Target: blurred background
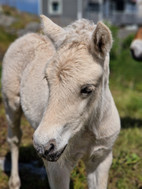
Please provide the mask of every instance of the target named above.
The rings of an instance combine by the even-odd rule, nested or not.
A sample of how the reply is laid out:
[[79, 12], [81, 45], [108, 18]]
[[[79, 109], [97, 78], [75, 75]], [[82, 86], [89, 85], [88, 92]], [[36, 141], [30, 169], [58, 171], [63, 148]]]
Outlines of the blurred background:
[[[0, 0], [0, 74], [2, 66], [1, 66], [3, 57], [9, 45], [18, 37], [30, 32], [40, 32], [40, 24], [39, 15], [44, 14], [51, 18], [53, 21], [62, 26], [66, 26], [76, 19], [85, 18], [92, 20], [96, 23], [100, 20], [103, 20], [111, 29], [114, 41], [110, 57], [110, 87], [118, 109], [121, 119], [122, 129], [113, 149], [114, 157], [109, 176], [109, 180], [108, 189], [142, 189], [142, 62], [135, 61], [131, 56], [130, 49], [130, 45], [139, 27], [142, 27], [142, 0]], [[32, 145], [32, 138], [33, 130], [23, 116], [22, 122], [23, 138], [20, 149], [20, 173], [22, 184], [22, 189], [45, 189], [49, 188], [43, 164], [36, 155]], [[10, 157], [9, 148], [6, 141], [7, 131], [7, 126], [1, 93], [0, 94], [0, 189], [8, 189], [8, 182], [10, 170]], [[87, 189], [86, 175], [84, 165], [82, 161], [80, 161], [71, 175], [71, 181], [70, 185], [71, 189]]]

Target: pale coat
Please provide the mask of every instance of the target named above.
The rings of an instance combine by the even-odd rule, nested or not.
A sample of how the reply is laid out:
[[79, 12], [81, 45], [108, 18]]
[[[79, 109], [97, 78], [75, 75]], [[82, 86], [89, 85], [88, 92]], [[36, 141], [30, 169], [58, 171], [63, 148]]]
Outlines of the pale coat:
[[21, 112], [23, 111], [27, 119], [35, 130], [33, 138], [34, 145], [37, 151], [43, 158], [46, 168], [51, 189], [68, 189], [70, 173], [80, 158], [84, 160], [86, 167], [89, 189], [103, 189], [107, 188], [107, 183], [108, 173], [112, 160], [112, 147], [120, 131], [120, 121], [118, 113], [109, 89], [109, 54], [112, 44], [112, 38], [109, 29], [102, 23], [95, 25], [93, 23], [83, 19], [75, 22], [64, 29], [58, 26], [44, 16], [42, 16], [42, 27], [45, 35], [33, 34], [28, 34], [16, 40], [9, 48], [4, 58], [2, 76], [2, 90], [3, 96], [9, 128], [8, 129], [8, 140], [11, 146], [12, 158], [12, 170], [9, 183], [10, 189], [18, 189], [20, 185], [20, 181], [18, 171], [18, 147], [21, 139], [20, 122]]

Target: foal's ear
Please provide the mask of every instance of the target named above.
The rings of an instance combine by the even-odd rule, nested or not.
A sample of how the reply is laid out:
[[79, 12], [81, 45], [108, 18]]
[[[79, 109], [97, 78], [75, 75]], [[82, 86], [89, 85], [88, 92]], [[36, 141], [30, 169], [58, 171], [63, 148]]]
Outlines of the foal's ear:
[[107, 53], [109, 53], [112, 46], [112, 37], [111, 33], [109, 29], [106, 25], [101, 22], [98, 22], [97, 26], [96, 27], [94, 32], [93, 33], [91, 41], [91, 49], [92, 53], [93, 53], [99, 57], [97, 58], [105, 58], [105, 55], [106, 57]]
[[46, 35], [54, 42], [58, 41], [59, 39], [60, 41], [61, 36], [65, 35], [65, 30], [61, 27], [56, 24], [50, 20], [50, 19], [43, 15], [40, 15], [41, 21], [41, 27], [45, 35]]

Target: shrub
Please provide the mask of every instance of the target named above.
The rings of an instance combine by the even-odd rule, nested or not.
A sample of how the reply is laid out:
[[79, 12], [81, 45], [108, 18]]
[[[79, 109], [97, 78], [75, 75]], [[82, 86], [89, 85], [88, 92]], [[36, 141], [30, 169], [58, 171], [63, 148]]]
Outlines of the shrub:
[[121, 46], [122, 50], [123, 50], [131, 48], [130, 47], [130, 45], [131, 43], [134, 38], [134, 34], [131, 34], [129, 35], [124, 39], [122, 43], [122, 48]]

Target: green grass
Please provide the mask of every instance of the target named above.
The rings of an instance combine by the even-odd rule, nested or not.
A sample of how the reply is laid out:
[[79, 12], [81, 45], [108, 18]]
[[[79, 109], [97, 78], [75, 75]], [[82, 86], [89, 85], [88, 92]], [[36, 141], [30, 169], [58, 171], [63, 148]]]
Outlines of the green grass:
[[129, 48], [133, 35], [130, 35], [120, 43], [123, 45], [119, 47], [119, 53], [117, 49], [117, 44], [114, 44], [116, 49], [113, 49], [113, 57], [110, 63], [111, 67], [110, 82], [110, 87], [118, 109], [119, 113], [121, 117], [122, 129], [114, 147], [113, 151], [114, 155], [113, 163], [111, 168], [110, 173], [109, 189], [141, 189], [142, 187], [142, 127], [142, 63], [137, 62], [133, 60], [130, 54]]
[[[129, 46], [133, 36], [132, 34], [122, 41], [117, 38], [117, 33], [118, 29], [114, 26], [110, 26], [114, 36], [114, 43], [113, 48], [111, 54], [111, 59], [110, 66], [111, 70], [110, 79], [110, 87], [117, 106], [119, 112], [121, 117], [122, 128], [119, 136], [114, 146], [113, 151], [114, 156], [112, 165], [110, 171], [109, 176], [108, 189], [142, 189], [142, 63], [137, 62], [133, 60], [130, 54], [129, 50]], [[32, 138], [33, 130], [24, 118], [22, 121], [23, 138], [22, 143], [20, 149], [20, 162], [24, 162], [26, 163], [38, 159], [38, 158], [32, 145]], [[44, 178], [42, 179], [37, 176], [33, 174], [30, 174], [28, 170], [22, 170], [20, 174], [22, 181], [22, 189], [37, 188], [49, 188], [48, 181]], [[70, 189], [87, 189], [87, 183], [85, 169], [84, 165], [81, 160], [71, 174], [71, 178]], [[5, 156], [9, 159], [10, 158], [9, 149], [6, 140], [7, 126], [4, 114], [4, 110], [0, 95], [0, 156]], [[25, 16], [18, 13], [13, 9], [9, 9], [8, 7], [5, 7], [5, 11], [7, 15], [17, 15], [17, 21], [11, 27], [15, 30], [25, 27], [22, 25], [32, 20], [38, 19], [30, 15], [25, 14]], [[9, 44], [14, 40], [16, 36], [7, 32], [6, 32], [4, 28], [0, 28], [0, 47], [1, 59]], [[8, 183], [9, 173], [5, 173], [0, 170], [0, 189], [8, 189]], [[40, 160], [38, 166], [43, 166], [43, 164]], [[25, 18], [24, 22], [19, 21], [24, 19]]]
[[141, 159], [142, 155], [142, 139], [141, 141], [142, 135], [142, 128], [135, 127], [131, 128], [133, 127], [122, 129], [114, 148], [113, 153], [114, 151], [114, 157], [112, 166], [110, 172], [110, 179], [109, 188], [112, 189], [139, 189], [142, 185], [142, 173], [141, 175], [142, 161]]
[[12, 41], [14, 41], [15, 38], [16, 40], [16, 35], [15, 34], [11, 34], [5, 31], [5, 30], [1, 25], [0, 27], [0, 62], [2, 60], [3, 56], [3, 55], [8, 47]]

